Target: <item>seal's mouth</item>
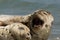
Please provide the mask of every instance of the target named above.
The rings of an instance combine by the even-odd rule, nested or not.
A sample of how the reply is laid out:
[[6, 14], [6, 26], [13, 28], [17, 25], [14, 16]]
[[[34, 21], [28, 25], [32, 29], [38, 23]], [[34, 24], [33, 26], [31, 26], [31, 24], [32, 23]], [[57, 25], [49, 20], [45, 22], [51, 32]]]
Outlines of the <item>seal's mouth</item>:
[[33, 17], [32, 23], [32, 27], [36, 27], [34, 26], [38, 27], [43, 25], [44, 23], [45, 22], [41, 19], [37, 17], [35, 17], [34, 19]]

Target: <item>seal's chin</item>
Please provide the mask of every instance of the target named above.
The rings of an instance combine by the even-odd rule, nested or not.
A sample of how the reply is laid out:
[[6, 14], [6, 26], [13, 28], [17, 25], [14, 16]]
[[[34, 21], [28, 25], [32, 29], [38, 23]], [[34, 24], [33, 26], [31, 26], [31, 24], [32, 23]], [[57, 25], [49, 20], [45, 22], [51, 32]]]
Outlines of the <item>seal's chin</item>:
[[41, 27], [44, 23], [45, 22], [41, 19], [37, 17], [36, 17], [34, 18], [33, 18], [32, 22], [32, 26], [33, 28], [37, 28]]

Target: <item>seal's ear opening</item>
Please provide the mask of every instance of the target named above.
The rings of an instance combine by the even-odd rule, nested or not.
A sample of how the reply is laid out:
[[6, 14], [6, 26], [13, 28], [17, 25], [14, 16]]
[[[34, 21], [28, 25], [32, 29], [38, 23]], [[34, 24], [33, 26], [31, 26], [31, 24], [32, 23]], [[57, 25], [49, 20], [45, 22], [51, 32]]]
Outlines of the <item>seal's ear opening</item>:
[[37, 26], [40, 25], [42, 26], [44, 23], [44, 21], [40, 19], [40, 18], [35, 16], [34, 18], [33, 16], [32, 22], [33, 28], [35, 24]]

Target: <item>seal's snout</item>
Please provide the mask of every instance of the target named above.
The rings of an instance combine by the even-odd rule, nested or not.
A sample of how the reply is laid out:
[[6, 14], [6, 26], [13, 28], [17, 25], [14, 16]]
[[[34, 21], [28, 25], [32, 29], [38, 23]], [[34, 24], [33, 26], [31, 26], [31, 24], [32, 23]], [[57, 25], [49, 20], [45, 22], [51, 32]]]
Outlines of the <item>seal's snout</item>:
[[26, 39], [29, 40], [31, 39], [31, 37], [30, 33], [27, 33]]
[[30, 40], [32, 38], [30, 37], [26, 37], [27, 40]]

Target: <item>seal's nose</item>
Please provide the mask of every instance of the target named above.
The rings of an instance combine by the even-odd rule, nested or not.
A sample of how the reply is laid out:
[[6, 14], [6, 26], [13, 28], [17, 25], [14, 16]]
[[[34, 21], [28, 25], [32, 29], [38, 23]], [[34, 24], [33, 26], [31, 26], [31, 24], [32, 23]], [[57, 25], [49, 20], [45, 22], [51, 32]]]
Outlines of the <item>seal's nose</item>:
[[30, 40], [32, 38], [30, 37], [26, 37], [27, 40]]
[[31, 37], [30, 33], [27, 33], [26, 39], [29, 40], [31, 39]]

